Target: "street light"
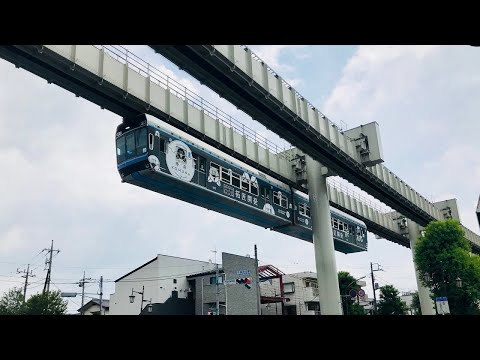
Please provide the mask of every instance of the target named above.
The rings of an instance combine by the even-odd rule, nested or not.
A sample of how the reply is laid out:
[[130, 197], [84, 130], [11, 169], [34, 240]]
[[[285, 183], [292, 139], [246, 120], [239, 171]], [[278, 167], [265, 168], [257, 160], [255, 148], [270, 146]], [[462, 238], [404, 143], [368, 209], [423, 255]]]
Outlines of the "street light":
[[151, 313], [153, 310], [152, 300], [144, 300], [144, 286], [142, 286], [142, 291], [134, 291], [132, 287], [132, 292], [129, 296], [130, 303], [134, 303], [135, 297], [134, 293], [136, 293], [142, 295], [142, 298], [140, 304], [140, 313], [142, 312], [143, 308], [143, 303], [145, 302], [149, 302], [149, 305], [147, 305], [147, 312]]

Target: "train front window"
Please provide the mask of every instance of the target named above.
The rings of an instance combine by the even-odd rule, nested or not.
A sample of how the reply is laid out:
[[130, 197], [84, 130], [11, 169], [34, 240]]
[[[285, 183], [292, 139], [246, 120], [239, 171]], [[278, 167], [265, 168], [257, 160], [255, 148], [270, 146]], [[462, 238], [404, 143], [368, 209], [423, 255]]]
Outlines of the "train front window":
[[126, 135], [126, 159], [129, 159], [135, 156], [135, 137], [134, 132], [132, 132]]
[[147, 153], [147, 129], [148, 128], [144, 127], [140, 129], [135, 131], [136, 142], [136, 146], [137, 152], [136, 150], [136, 155], [141, 155], [145, 153]]
[[121, 163], [121, 162], [125, 161], [125, 138], [126, 137], [122, 136], [118, 138], [117, 138], [116, 142], [117, 152], [117, 163]]

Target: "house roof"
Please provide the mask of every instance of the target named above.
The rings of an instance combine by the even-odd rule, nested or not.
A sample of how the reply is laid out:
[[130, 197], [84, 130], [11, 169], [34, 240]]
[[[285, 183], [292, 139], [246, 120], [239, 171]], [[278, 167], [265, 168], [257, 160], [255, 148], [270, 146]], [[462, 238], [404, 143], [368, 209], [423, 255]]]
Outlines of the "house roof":
[[[100, 299], [94, 298], [93, 298], [82, 307], [77, 310], [79, 312], [85, 311], [86, 310], [92, 306], [95, 305], [100, 305]], [[102, 299], [102, 308], [105, 309], [109, 309], [109, 300], [107, 299]]]
[[[185, 277], [190, 278], [191, 278], [208, 275], [217, 273], [216, 272], [216, 270], [208, 270], [210, 271], [205, 271], [193, 274], [188, 275]], [[221, 268], [218, 269], [220, 275], [220, 273], [224, 273], [224, 270]]]
[[148, 265], [156, 260], [157, 260], [158, 256], [155, 258], [140, 266], [126, 274], [114, 281], [117, 282], [128, 276], [133, 273], [144, 267]]
[[317, 279], [317, 274], [314, 272], [300, 272], [298, 273], [286, 274], [287, 277], [299, 278], [303, 279], [308, 278], [312, 278]]
[[209, 263], [197, 260], [190, 259], [181, 257], [173, 256], [168, 255], [158, 254], [155, 258], [138, 267], [124, 275], [116, 280], [114, 281], [117, 282], [121, 280], [135, 272], [157, 260], [159, 256], [173, 258], [186, 260], [195, 261], [201, 263], [209, 264]]

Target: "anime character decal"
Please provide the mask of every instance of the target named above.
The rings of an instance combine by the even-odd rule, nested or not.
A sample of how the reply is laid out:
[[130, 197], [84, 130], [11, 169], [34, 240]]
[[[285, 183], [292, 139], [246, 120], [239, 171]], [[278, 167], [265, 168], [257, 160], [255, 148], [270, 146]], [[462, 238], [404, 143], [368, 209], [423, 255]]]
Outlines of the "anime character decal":
[[192, 153], [188, 145], [179, 140], [175, 140], [168, 143], [166, 151], [166, 161], [168, 169], [172, 175], [178, 178], [187, 182], [191, 181], [195, 173], [195, 163], [193, 158]]

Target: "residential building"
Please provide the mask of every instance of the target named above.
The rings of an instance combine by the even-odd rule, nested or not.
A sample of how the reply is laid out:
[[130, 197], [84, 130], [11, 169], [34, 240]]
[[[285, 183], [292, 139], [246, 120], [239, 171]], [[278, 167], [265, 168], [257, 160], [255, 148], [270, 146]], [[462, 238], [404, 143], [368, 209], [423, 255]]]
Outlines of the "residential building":
[[85, 304], [80, 308], [78, 310], [79, 313], [85, 315], [108, 315], [109, 313], [109, 300], [102, 300], [102, 314], [100, 314], [100, 299], [94, 298], [93, 298]]
[[[222, 262], [217, 271], [216, 265], [211, 263], [165, 255], [160, 255], [125, 275], [115, 281], [115, 292], [110, 297], [110, 315], [133, 315], [144, 314], [159, 315], [163, 314], [180, 315], [188, 315], [192, 314], [203, 315], [214, 314], [216, 311], [217, 295], [219, 304], [219, 314], [237, 315], [254, 315], [258, 314], [259, 294], [256, 279], [256, 266], [255, 259], [222, 252]], [[215, 280], [218, 271], [218, 289]], [[147, 306], [152, 304], [150, 313]]]
[[[115, 293], [111, 294], [110, 299], [110, 315], [138, 315], [144, 309], [147, 304], [164, 304], [169, 298], [178, 299], [187, 299], [189, 292], [193, 292], [187, 279], [187, 275], [198, 273], [214, 269], [215, 265], [210, 262], [200, 261], [165, 255], [157, 255], [156, 257], [144, 264], [121, 277], [115, 281]], [[133, 304], [129, 301], [133, 291], [134, 298]], [[138, 293], [143, 291], [143, 303], [142, 300], [142, 295]]]
[[401, 301], [405, 303], [408, 309], [408, 314], [412, 316], [413, 312], [411, 308], [412, 304], [413, 296], [414, 292], [413, 291], [409, 291], [407, 292], [402, 292], [401, 296], [400, 297]]

